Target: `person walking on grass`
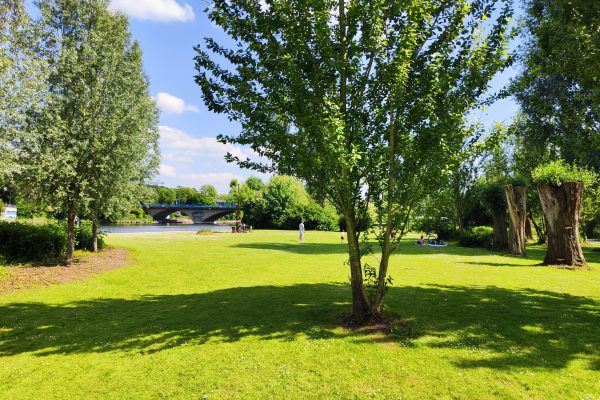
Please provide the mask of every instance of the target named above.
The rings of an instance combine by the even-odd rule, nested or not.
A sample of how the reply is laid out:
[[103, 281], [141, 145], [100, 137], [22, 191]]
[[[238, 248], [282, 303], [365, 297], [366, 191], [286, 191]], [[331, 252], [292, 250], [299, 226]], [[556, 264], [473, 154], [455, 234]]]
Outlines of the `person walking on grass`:
[[341, 241], [341, 244], [344, 244], [344, 230], [342, 230], [341, 233], [341, 239], [340, 237]]
[[305, 233], [304, 221], [302, 218], [301, 221], [299, 225], [299, 239], [302, 244], [304, 240], [304, 231]]

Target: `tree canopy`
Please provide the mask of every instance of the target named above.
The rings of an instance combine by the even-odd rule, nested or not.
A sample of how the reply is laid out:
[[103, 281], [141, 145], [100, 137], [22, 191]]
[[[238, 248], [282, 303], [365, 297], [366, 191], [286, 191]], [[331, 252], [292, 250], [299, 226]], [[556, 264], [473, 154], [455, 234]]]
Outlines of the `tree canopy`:
[[[209, 111], [226, 114], [241, 125], [240, 134], [220, 137], [222, 141], [248, 145], [269, 162], [227, 157], [245, 167], [288, 174], [302, 179], [317, 198], [328, 198], [346, 219], [353, 298], [353, 316], [357, 321], [379, 312], [387, 278], [387, 263], [394, 246], [389, 237], [395, 226], [404, 227], [419, 198], [438, 184], [470, 135], [465, 119], [467, 113], [483, 103], [491, 78], [512, 62], [506, 47], [512, 35], [509, 27], [512, 10], [510, 4], [494, 0], [410, 1], [277, 1], [215, 0], [210, 3], [208, 14], [211, 21], [222, 27], [234, 43], [230, 48], [209, 37], [196, 50], [197, 81]], [[370, 300], [364, 291], [357, 224], [367, 214], [370, 203], [375, 204], [385, 229], [379, 235], [382, 253], [376, 296]]]

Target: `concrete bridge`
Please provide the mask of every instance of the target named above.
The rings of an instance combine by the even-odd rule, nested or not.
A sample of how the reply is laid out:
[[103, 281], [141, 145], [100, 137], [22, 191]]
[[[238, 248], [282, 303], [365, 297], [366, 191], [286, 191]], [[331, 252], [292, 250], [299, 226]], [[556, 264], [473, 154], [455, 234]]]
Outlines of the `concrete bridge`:
[[194, 204], [190, 205], [186, 204], [141, 204], [144, 211], [150, 215], [156, 220], [159, 221], [167, 219], [169, 215], [178, 212], [191, 217], [195, 224], [208, 223], [212, 223], [224, 216], [236, 212], [236, 206], [227, 204], [207, 205]]

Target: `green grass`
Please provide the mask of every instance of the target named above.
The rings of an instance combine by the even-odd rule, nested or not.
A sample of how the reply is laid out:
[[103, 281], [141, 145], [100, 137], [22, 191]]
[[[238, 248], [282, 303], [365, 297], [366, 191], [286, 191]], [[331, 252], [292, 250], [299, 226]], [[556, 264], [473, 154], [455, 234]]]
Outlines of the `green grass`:
[[347, 331], [339, 327], [339, 316], [349, 310], [348, 271], [338, 233], [307, 232], [306, 243], [297, 244], [296, 232], [259, 231], [246, 235], [181, 233], [109, 236], [109, 244], [130, 248], [135, 258], [130, 266], [97, 275], [87, 280], [0, 296], [0, 398], [5, 399], [221, 399], [356, 399], [418, 399], [441, 398], [484, 399], [600, 399], [600, 252], [586, 252], [593, 269], [575, 271], [533, 266], [543, 259], [543, 248], [528, 247], [528, 258], [502, 256], [484, 250], [457, 248], [426, 248], [405, 244], [391, 262], [391, 274], [396, 280], [386, 299], [387, 308], [411, 323], [412, 333], [386, 335]]

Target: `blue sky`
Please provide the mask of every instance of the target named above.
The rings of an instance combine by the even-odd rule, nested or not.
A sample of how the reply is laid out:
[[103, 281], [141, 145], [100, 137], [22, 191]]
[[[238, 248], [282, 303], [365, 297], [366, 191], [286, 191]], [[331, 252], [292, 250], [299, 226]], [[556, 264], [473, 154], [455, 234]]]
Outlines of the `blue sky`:
[[[244, 179], [251, 175], [267, 177], [226, 163], [223, 158], [227, 151], [242, 155], [253, 155], [250, 151], [237, 146], [218, 144], [214, 138], [219, 134], [235, 134], [239, 128], [224, 116], [210, 113], [203, 104], [199, 87], [194, 83], [194, 46], [202, 42], [203, 37], [211, 36], [218, 41], [227, 40], [223, 31], [209, 21], [204, 11], [207, 5], [206, 1], [190, 0], [111, 0], [111, 7], [129, 16], [131, 33], [141, 44], [144, 54], [144, 67], [150, 81], [150, 90], [161, 110], [160, 126], [161, 136], [161, 169], [156, 181], [167, 186], [189, 186], [197, 188], [204, 184], [212, 184], [221, 192], [227, 192], [229, 183], [232, 178]], [[508, 121], [518, 108], [512, 100], [502, 100], [484, 111], [473, 114], [487, 126], [491, 126], [496, 121]], [[517, 72], [510, 70], [493, 80], [492, 91], [502, 87]]]

